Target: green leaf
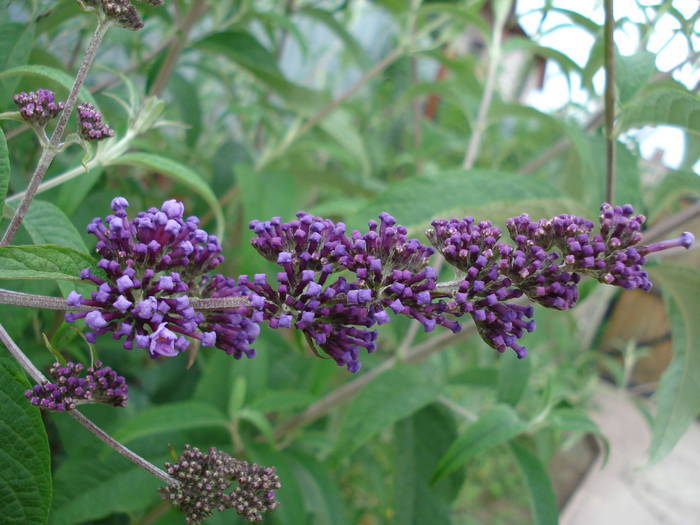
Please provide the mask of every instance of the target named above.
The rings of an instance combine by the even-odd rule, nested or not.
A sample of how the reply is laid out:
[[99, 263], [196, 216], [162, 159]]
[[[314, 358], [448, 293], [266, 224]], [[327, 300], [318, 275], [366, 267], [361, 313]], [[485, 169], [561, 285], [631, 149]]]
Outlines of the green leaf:
[[523, 431], [526, 427], [512, 408], [506, 405], [497, 405], [481, 415], [478, 420], [469, 426], [462, 435], [453, 442], [434, 470], [431, 483], [435, 484], [449, 474], [460, 468], [463, 464], [478, 454], [482, 454], [486, 451], [498, 445], [508, 441]]
[[559, 521], [557, 504], [551, 481], [545, 468], [541, 461], [524, 446], [517, 442], [513, 441], [509, 443], [510, 449], [517, 463], [524, 478], [527, 488], [535, 525], [557, 525]]
[[530, 376], [531, 359], [518, 359], [514, 353], [507, 352], [500, 357], [500, 367], [497, 400], [499, 403], [503, 403], [514, 406], [519, 402], [527, 386], [528, 380]]
[[125, 443], [136, 439], [161, 433], [207, 427], [228, 427], [228, 421], [225, 415], [213, 406], [207, 404], [191, 401], [185, 401], [154, 406], [141, 412], [129, 419], [127, 423], [118, 429], [114, 434], [114, 438]]
[[585, 412], [580, 409], [570, 408], [559, 408], [551, 411], [545, 422], [546, 426], [554, 429], [596, 435], [602, 444], [604, 449], [604, 463], [606, 463], [609, 455], [609, 442], [597, 424]]
[[[60, 70], [51, 67], [40, 65], [25, 65], [23, 66], [13, 67], [0, 72], [0, 79], [18, 76], [30, 76], [37, 77], [44, 80], [49, 80], [54, 82], [64, 88], [67, 92], [70, 91], [75, 78]], [[96, 108], [100, 108], [91, 94], [83, 85], [79, 93], [79, 99], [93, 104]]]
[[8, 246], [0, 247], [0, 279], [25, 279], [38, 280], [45, 279], [79, 281], [79, 274], [82, 269], [94, 265], [94, 260], [89, 256], [70, 248], [48, 244], [44, 245], [18, 246]]
[[269, 390], [264, 393], [256, 400], [250, 404], [250, 408], [263, 412], [273, 412], [301, 408], [307, 406], [316, 399], [308, 393], [296, 390]]
[[648, 268], [653, 280], [661, 284], [671, 325], [673, 352], [673, 359], [662, 376], [655, 397], [657, 407], [652, 429], [651, 460], [658, 461], [670, 452], [692, 422], [700, 413], [700, 326], [697, 322], [700, 317], [700, 275], [695, 268], [665, 265]]
[[312, 518], [310, 522], [316, 525], [348, 525], [347, 513], [339, 487], [337, 477], [332, 469], [307, 453], [297, 450], [289, 450], [286, 455], [294, 461], [294, 473], [299, 484], [303, 489], [302, 493], [306, 511]]
[[617, 135], [628, 129], [635, 127], [642, 127], [648, 125], [666, 125], [677, 126], [695, 134], [700, 134], [700, 96], [679, 87], [673, 87], [669, 84], [663, 84], [662, 87], [657, 87], [646, 90], [621, 109], [621, 113], [614, 130]]
[[348, 456], [367, 442], [373, 436], [397, 421], [406, 417], [420, 409], [437, 398], [441, 390], [441, 386], [428, 376], [419, 368], [407, 365], [394, 368], [383, 374], [364, 388], [352, 402], [344, 415], [335, 452], [339, 455]]
[[201, 196], [211, 208], [214, 213], [217, 220], [217, 234], [219, 238], [223, 238], [225, 225], [223, 212], [216, 196], [206, 182], [195, 172], [186, 166], [172, 159], [149, 153], [129, 153], [112, 161], [109, 165], [123, 165], [140, 167], [150, 169], [169, 177], [193, 190]]
[[661, 182], [654, 190], [650, 202], [649, 223], [653, 224], [660, 215], [674, 206], [684, 197], [700, 197], [700, 176], [692, 172], [676, 171], [665, 175]]
[[196, 85], [188, 80], [180, 74], [174, 73], [171, 78], [168, 87], [174, 95], [175, 102], [179, 107], [180, 115], [180, 119], [189, 126], [186, 132], [186, 144], [191, 147], [195, 145], [202, 129], [202, 116], [203, 114]]
[[42, 524], [47, 522], [52, 493], [51, 488], [51, 470], [48, 440], [39, 409], [28, 402], [23, 393], [30, 386], [17, 366], [4, 355], [0, 360], [0, 470], [3, 474], [0, 478], [0, 507], [2, 511], [2, 523], [9, 525]]
[[[18, 66], [24, 66], [28, 61], [32, 47], [34, 38], [35, 28], [34, 24], [22, 24], [10, 22], [0, 23], [0, 72], [11, 69]], [[15, 91], [17, 84], [17, 79], [0, 81], [0, 94], [8, 98]]]
[[353, 56], [360, 66], [367, 66], [369, 62], [369, 58], [366, 52], [357, 40], [329, 11], [313, 7], [304, 7], [297, 11], [299, 15], [310, 17], [322, 23], [342, 41], [345, 49]]
[[240, 420], [247, 421], [256, 427], [268, 441], [269, 443], [274, 444], [275, 440], [274, 433], [271, 423], [269, 421], [261, 412], [246, 408], [239, 411], [236, 415]]
[[0, 129], [0, 218], [2, 215], [5, 199], [8, 189], [11, 170], [9, 156], [6, 139], [2, 129]]
[[445, 525], [452, 523], [450, 515], [450, 504], [458, 494], [464, 481], [464, 473], [460, 471], [454, 473], [443, 480], [434, 488], [429, 487], [428, 483], [433, 467], [457, 436], [456, 424], [449, 411], [438, 404], [431, 404], [398, 423], [394, 431], [395, 461], [395, 494], [394, 505], [395, 513], [394, 524], [399, 525], [420, 525], [434, 523]]
[[[164, 483], [141, 468], [134, 466], [125, 459], [114, 453], [104, 458], [93, 452], [90, 456], [65, 459], [56, 471], [54, 481], [54, 497], [50, 519], [50, 525], [72, 525], [105, 517], [116, 512], [129, 513], [143, 510], [160, 499], [156, 489]], [[76, 426], [75, 432], [86, 432]], [[156, 464], [161, 462], [150, 458]]]
[[316, 110], [326, 97], [311, 89], [300, 86], [289, 81], [278, 70], [274, 56], [251, 35], [247, 32], [233, 31], [227, 31], [210, 35], [193, 44], [193, 48], [220, 56], [224, 56], [253, 75], [271, 89], [291, 106], [308, 114]]
[[365, 228], [367, 219], [378, 216], [384, 210], [395, 216], [400, 223], [414, 230], [425, 227], [432, 219], [440, 217], [460, 217], [471, 214], [479, 220], [487, 219], [502, 221], [514, 214], [526, 212], [533, 216], [546, 217], [566, 213], [587, 216], [586, 210], [575, 201], [565, 197], [550, 184], [544, 184], [535, 177], [486, 170], [470, 170], [407, 178], [391, 185], [359, 212], [347, 220], [350, 228]]
[[49, 243], [67, 247], [83, 253], [88, 254], [89, 251], [81, 236], [68, 218], [60, 209], [50, 202], [34, 199], [24, 219], [23, 224], [36, 244], [45, 244]]
[[287, 453], [278, 451], [266, 445], [256, 444], [248, 447], [253, 461], [259, 465], [274, 466], [283, 486], [275, 495], [280, 502], [280, 506], [272, 512], [269, 521], [274, 524], [289, 525], [305, 525], [310, 524], [304, 506], [304, 497], [305, 491], [300, 484], [296, 475], [296, 463]]
[[616, 55], [616, 73], [615, 78], [617, 87], [619, 94], [619, 104], [623, 105], [632, 99], [637, 92], [648, 82], [657, 70], [655, 64], [656, 55], [646, 50], [643, 50], [633, 55], [629, 56]]

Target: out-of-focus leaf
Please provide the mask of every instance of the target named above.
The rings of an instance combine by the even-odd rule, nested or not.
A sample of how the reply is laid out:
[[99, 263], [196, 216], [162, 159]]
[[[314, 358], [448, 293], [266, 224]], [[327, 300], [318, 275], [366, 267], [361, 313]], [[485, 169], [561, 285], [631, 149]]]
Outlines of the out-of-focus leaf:
[[456, 425], [451, 415], [445, 408], [434, 403], [396, 424], [394, 433], [395, 455], [395, 525], [420, 525], [428, 523], [437, 523], [448, 525], [452, 522], [450, 515], [450, 503], [457, 495], [464, 480], [464, 472], [456, 472], [444, 479], [433, 489], [428, 484], [433, 467], [457, 436]]
[[176, 73], [170, 78], [168, 90], [169, 88], [174, 95], [174, 99], [179, 107], [181, 120], [189, 126], [186, 132], [186, 144], [191, 147], [195, 145], [201, 132], [202, 124], [202, 111], [196, 85], [181, 75]]
[[269, 519], [271, 523], [283, 525], [312, 525], [304, 508], [304, 495], [305, 491], [300, 484], [295, 473], [295, 462], [290, 455], [273, 449], [264, 445], [255, 445], [250, 447], [250, 453], [253, 461], [259, 465], [274, 466], [283, 486], [281, 490], [276, 492], [276, 497], [280, 502], [280, 506], [272, 512]]
[[9, 246], [0, 247], [0, 279], [23, 279], [40, 280], [45, 279], [78, 281], [80, 272], [83, 268], [94, 265], [94, 260], [84, 253], [65, 247], [48, 244], [46, 245]]
[[526, 425], [509, 405], [497, 405], [480, 415], [478, 420], [469, 426], [452, 444], [436, 466], [430, 483], [434, 484], [461, 467], [470, 459], [498, 445], [506, 442], [513, 438], [523, 431]]
[[38, 244], [45, 244], [49, 243], [72, 248], [77, 251], [87, 254], [88, 250], [82, 238], [71, 222], [61, 210], [50, 202], [34, 199], [23, 221], [23, 225], [28, 231], [33, 241]]
[[649, 267], [649, 272], [655, 282], [659, 283], [663, 290], [671, 325], [673, 349], [673, 359], [662, 376], [655, 397], [657, 407], [652, 429], [651, 460], [658, 461], [669, 453], [692, 422], [700, 413], [700, 347], [697, 343], [700, 339], [700, 326], [697, 321], [700, 317], [700, 275], [695, 268], [665, 265]]
[[518, 359], [514, 353], [508, 352], [501, 356], [499, 361], [500, 365], [498, 389], [497, 399], [499, 403], [503, 403], [514, 406], [519, 402], [526, 388], [530, 375], [531, 359]]
[[0, 472], [4, 473], [0, 478], [0, 508], [2, 508], [2, 522], [8, 525], [43, 524], [47, 522], [52, 495], [51, 484], [51, 471], [49, 447], [46, 433], [39, 409], [28, 402], [23, 392], [30, 387], [23, 374], [11, 360], [3, 356], [0, 360]]
[[668, 211], [684, 197], [700, 197], [700, 177], [692, 172], [676, 171], [666, 174], [661, 182], [654, 190], [649, 202], [650, 203], [649, 222], [653, 223], [663, 212]]
[[331, 13], [326, 10], [313, 7], [304, 7], [297, 12], [300, 16], [307, 16], [316, 20], [322, 23], [342, 41], [345, 49], [356, 59], [360, 66], [366, 66], [369, 62], [369, 58], [367, 54], [355, 37], [345, 28], [345, 26], [336, 20]]
[[[0, 79], [9, 78], [17, 76], [31, 76], [54, 82], [64, 88], [68, 92], [71, 88], [75, 78], [60, 70], [46, 66], [38, 65], [25, 65], [10, 68], [0, 72]], [[91, 93], [83, 86], [80, 91], [80, 99], [93, 104], [97, 109], [99, 107]]]
[[415, 412], [437, 398], [441, 390], [441, 386], [417, 368], [408, 365], [395, 368], [385, 373], [365, 387], [351, 403], [343, 418], [336, 448], [337, 453], [347, 456], [362, 446], [373, 436], [397, 421]]
[[[128, 513], [143, 510], [161, 498], [155, 490], [164, 483], [141, 468], [134, 466], [119, 455], [113, 453], [101, 460], [99, 454], [65, 460], [56, 471], [54, 479], [54, 498], [50, 516], [50, 525], [71, 525], [108, 516], [116, 512]], [[157, 464], [162, 462], [148, 458]]]
[[645, 50], [643, 50], [631, 56], [624, 56], [618, 55], [616, 58], [616, 73], [615, 78], [617, 87], [619, 94], [619, 103], [623, 105], [634, 97], [634, 96], [649, 80], [656, 71], [655, 60], [657, 55]]
[[305, 407], [313, 401], [314, 397], [307, 393], [295, 390], [289, 390], [279, 391], [271, 390], [265, 393], [254, 402], [250, 404], [250, 408], [263, 412], [269, 412], [287, 410]]
[[127, 423], [114, 433], [114, 437], [120, 441], [127, 442], [140, 438], [166, 432], [207, 427], [227, 427], [228, 423], [225, 415], [213, 406], [193, 401], [180, 402], [154, 406], [129, 419]]
[[543, 464], [538, 458], [523, 445], [515, 441], [511, 441], [509, 445], [512, 453], [519, 467], [525, 481], [532, 510], [535, 525], [557, 525], [559, 520], [557, 504], [551, 481]]
[[0, 218], [2, 215], [6, 195], [7, 193], [10, 176], [10, 165], [9, 156], [6, 139], [2, 129], [0, 129]]
[[193, 48], [229, 58], [233, 62], [248, 71], [293, 107], [307, 113], [316, 110], [322, 101], [318, 93], [313, 90], [297, 85], [284, 78], [277, 68], [274, 56], [249, 33], [238, 31], [227, 31], [210, 35], [193, 44]]
[[615, 127], [616, 135], [632, 127], [642, 127], [648, 125], [668, 125], [677, 126], [695, 134], [700, 134], [700, 97], [696, 94], [679, 87], [674, 87], [669, 84], [662, 84], [662, 87], [649, 88], [637, 96], [625, 106], [621, 107], [621, 113]]
[[89, 172], [82, 174], [78, 177], [61, 184], [56, 201], [57, 206], [70, 216], [81, 206], [102, 174], [102, 169], [97, 167], [89, 170]]
[[112, 161], [109, 165], [123, 165], [140, 167], [150, 169], [169, 177], [193, 190], [203, 198], [211, 208], [215, 215], [217, 222], [217, 234], [219, 238], [223, 238], [225, 225], [223, 212], [216, 196], [206, 182], [195, 172], [188, 167], [172, 159], [149, 153], [128, 153]]
[[319, 125], [323, 130], [331, 136], [353, 156], [358, 161], [365, 176], [370, 175], [370, 163], [368, 153], [365, 146], [364, 141], [356, 126], [352, 121], [352, 117], [350, 113], [341, 109], [337, 109], [322, 120]]
[[554, 429], [595, 435], [599, 439], [603, 446], [604, 462], [606, 462], [609, 454], [609, 442], [597, 424], [582, 410], [574, 408], [558, 408], [551, 411], [545, 422], [546, 426]]
[[294, 472], [300, 486], [304, 488], [303, 497], [307, 513], [312, 516], [311, 521], [314, 525], [348, 525], [347, 513], [334, 471], [308, 454], [297, 450], [288, 450], [287, 455], [295, 461]]
[[[24, 66], [27, 62], [31, 51], [34, 38], [35, 28], [34, 23], [24, 24], [3, 21], [0, 25], [0, 72], [20, 66]], [[14, 93], [19, 79], [4, 79], [0, 84], [0, 93], [7, 97]]]
[[384, 210], [395, 216], [400, 223], [414, 230], [422, 229], [435, 217], [461, 217], [471, 214], [479, 220], [488, 219], [500, 221], [519, 213], [526, 212], [535, 217], [549, 217], [563, 213], [569, 213], [586, 216], [587, 212], [575, 200], [565, 197], [551, 185], [545, 184], [533, 177], [500, 172], [480, 170], [469, 170], [414, 177], [392, 184], [358, 213], [347, 220], [351, 228], [365, 228], [367, 219], [375, 217]]

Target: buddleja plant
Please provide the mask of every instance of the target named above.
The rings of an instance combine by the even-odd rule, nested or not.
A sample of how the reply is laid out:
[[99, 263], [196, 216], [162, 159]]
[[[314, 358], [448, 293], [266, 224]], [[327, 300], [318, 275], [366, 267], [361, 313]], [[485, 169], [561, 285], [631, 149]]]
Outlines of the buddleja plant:
[[[87, 362], [67, 361], [51, 344], [47, 344], [55, 359], [45, 376], [1, 325], [0, 338], [9, 352], [36, 383], [23, 390], [25, 405], [17, 410], [36, 419], [36, 409], [67, 413], [115, 451], [160, 480], [160, 497], [181, 511], [186, 523], [201, 523], [217, 512], [232, 510], [249, 522], [258, 522], [279, 506], [278, 495], [287, 481], [272, 465], [264, 467], [235, 456], [243, 451], [238, 423], [227, 425], [236, 451], [232, 456], [213, 444], [205, 451], [186, 442], [179, 457], [173, 449], [164, 470], [129, 449], [78, 410], [81, 405], [102, 404], [124, 411], [130, 397], [126, 378], [108, 364], [117, 348], [94, 353], [111, 338], [124, 349], [163, 367], [172, 359], [194, 359], [204, 353], [221, 352], [234, 360], [254, 359], [261, 330], [280, 330], [297, 335], [316, 356], [334, 361], [353, 375], [361, 371], [363, 360], [382, 346], [377, 327], [402, 316], [428, 332], [445, 328], [453, 333], [475, 330], [483, 342], [500, 353], [512, 352], [520, 359], [528, 358], [523, 336], [536, 330], [534, 305], [554, 310], [570, 310], [578, 304], [582, 279], [591, 279], [607, 285], [649, 291], [653, 286], [644, 268], [650, 255], [672, 248], [692, 246], [694, 238], [688, 231], [671, 240], [644, 243], [645, 218], [628, 205], [601, 204], [598, 223], [569, 213], [541, 219], [523, 213], [507, 220], [505, 233], [491, 221], [468, 218], [435, 218], [425, 233], [430, 246], [415, 238], [386, 211], [369, 220], [366, 230], [350, 229], [342, 222], [300, 211], [289, 221], [280, 217], [250, 222], [252, 248], [260, 257], [260, 269], [277, 268], [250, 275], [228, 275], [220, 237], [205, 230], [202, 218], [186, 213], [185, 204], [175, 197], [135, 213], [128, 199], [118, 195], [102, 203], [112, 211], [90, 221], [85, 230], [96, 239], [95, 259], [58, 245], [12, 245], [48, 170], [55, 157], [74, 143], [86, 150], [81, 167], [49, 181], [53, 186], [81, 175], [87, 167], [119, 162], [137, 136], [166, 123], [158, 120], [163, 104], [156, 98], [147, 99], [139, 108], [131, 108], [128, 128], [120, 135], [91, 101], [81, 99], [81, 89], [104, 35], [112, 25], [135, 31], [144, 27], [138, 12], [129, 0], [82, 0], [80, 6], [97, 16], [97, 25], [66, 101], [61, 101], [47, 88], [15, 93], [16, 111], [2, 116], [21, 121], [34, 131], [42, 151], [28, 186], [7, 225], [0, 243], [0, 270], [5, 278], [62, 278], [80, 283], [74, 289], [63, 287], [65, 298], [0, 289], [0, 300], [3, 304], [65, 311], [66, 326], [76, 326], [91, 350]], [[265, 438], [274, 440], [293, 430], [300, 419], [274, 432], [263, 415], [242, 411]], [[435, 467], [433, 483], [456, 471], [459, 463], [448, 453]], [[18, 383], [11, 367], [3, 365], [3, 383]], [[239, 411], [242, 395], [237, 381], [231, 404]], [[77, 115], [74, 132], [65, 136], [73, 111]], [[450, 267], [452, 276], [441, 280], [443, 262]], [[357, 379], [373, 377], [388, 361]], [[20, 493], [23, 479], [6, 485]], [[19, 494], [11, 504], [22, 506]], [[46, 130], [57, 119], [50, 136]]]

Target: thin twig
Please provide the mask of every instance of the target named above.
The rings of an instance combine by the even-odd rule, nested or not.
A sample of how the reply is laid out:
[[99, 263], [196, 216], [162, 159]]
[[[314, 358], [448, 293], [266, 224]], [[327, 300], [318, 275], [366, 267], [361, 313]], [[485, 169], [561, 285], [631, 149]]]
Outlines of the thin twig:
[[[160, 479], [169, 484], [176, 484], [178, 482], [161, 469], [149, 462], [120, 443], [110, 436], [79, 411], [74, 409], [68, 411], [70, 415], [97, 437], [121, 455], [130, 461], [143, 468]], [[47, 378], [36, 367], [9, 335], [2, 324], [0, 324], [0, 339], [14, 358], [31, 377], [36, 383], [43, 384], [48, 382]]]
[[[305, 122], [285, 140], [285, 149], [295, 141], [315, 126], [363, 87], [370, 80], [382, 72], [404, 54], [403, 48], [396, 48], [385, 56], [385, 57], [364, 74], [349, 88], [337, 98], [327, 104]], [[265, 167], [268, 163], [279, 155], [282, 151], [278, 151], [277, 153], [265, 156], [261, 158], [256, 167], [258, 171]]]
[[21, 366], [32, 378], [37, 383], [41, 384], [49, 382], [43, 374], [31, 361], [24, 353], [9, 335], [2, 324], [0, 324], [0, 340], [14, 358]]
[[[0, 304], [38, 308], [53, 310], [81, 312], [95, 310], [95, 308], [90, 306], [72, 306], [67, 304], [64, 298], [19, 292], [4, 289], [0, 289]], [[197, 298], [190, 298], [189, 303], [196, 310], [220, 310], [250, 305], [248, 297], [240, 296], [233, 297]]]
[[0, 242], [1, 247], [9, 244], [18, 230], [39, 186], [51, 163], [58, 152], [58, 147], [63, 136], [68, 120], [76, 105], [79, 92], [95, 57], [101, 41], [110, 26], [110, 22], [100, 20], [89, 43], [70, 92], [65, 103], [64, 109], [61, 113], [57, 124], [52, 134], [48, 147], [44, 147], [36, 168], [33, 174], [22, 201], [16, 210]]
[[180, 35], [174, 39], [171, 43], [167, 54], [150, 89], [150, 95], [160, 96], [164, 90], [170, 77], [185, 46], [191, 29], [194, 25], [204, 13], [207, 7], [207, 2], [203, 0], [194, 0], [190, 9], [180, 27]]
[[675, 214], [656, 224], [644, 232], [644, 242], [650, 242], [658, 240], [664, 237], [674, 230], [696, 217], [700, 216], [700, 201], [698, 201]]
[[275, 430], [275, 436], [278, 440], [290, 434], [296, 429], [326, 415], [331, 409], [348, 401], [368, 384], [400, 362], [409, 363], [415, 363], [419, 362], [448, 345], [454, 343], [474, 334], [476, 330], [475, 325], [471, 324], [464, 328], [461, 332], [454, 334], [448, 331], [443, 332], [417, 345], [400, 361], [395, 357], [388, 359], [375, 368], [360, 376], [346, 383], [313, 404], [301, 413], [280, 424]]
[[502, 52], [502, 40], [507, 11], [505, 11], [505, 15], [498, 15], [494, 17], [492, 39], [490, 49], [487, 76], [483, 94], [480, 103], [476, 120], [473, 125], [470, 138], [462, 165], [463, 169], [467, 170], [472, 168], [475, 162], [486, 126], [487, 118], [494, 92], [497, 74]]
[[178, 481], [173, 478], [164, 471], [137, 454], [113, 438], [83, 414], [75, 408], [68, 411], [71, 416], [99, 439], [125, 458], [168, 484], [178, 484]]
[[615, 23], [613, 9], [613, 0], [604, 0], [605, 8], [605, 36], [604, 40], [605, 52], [605, 70], [606, 74], [605, 95], [606, 173], [605, 198], [608, 203], [614, 203], [615, 193], [616, 146], [613, 132], [615, 113], [615, 54], [614, 33]]

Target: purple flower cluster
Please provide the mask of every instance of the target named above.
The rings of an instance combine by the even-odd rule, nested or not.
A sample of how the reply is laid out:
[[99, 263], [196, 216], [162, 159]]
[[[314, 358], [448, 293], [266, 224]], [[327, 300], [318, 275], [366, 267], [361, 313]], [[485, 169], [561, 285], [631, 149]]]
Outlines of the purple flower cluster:
[[[275, 498], [275, 491], [282, 487], [274, 467], [263, 467], [236, 459], [213, 447], [203, 454], [198, 448], [185, 445], [184, 451], [176, 463], [165, 463], [166, 471], [179, 482], [158, 489], [163, 499], [169, 501], [184, 513], [186, 522], [190, 524], [198, 524], [212, 515], [215, 510], [222, 511], [233, 509], [245, 519], [251, 522], [261, 522], [265, 513], [273, 510], [280, 504]], [[237, 486], [230, 490], [233, 483]]]
[[[94, 342], [98, 336], [111, 332], [116, 340], [124, 338], [123, 346], [128, 349], [135, 347], [147, 349], [151, 357], [174, 356], [184, 351], [190, 344], [189, 338], [199, 339], [204, 346], [217, 346], [238, 357], [243, 354], [253, 355], [249, 345], [257, 335], [254, 313], [262, 308], [261, 302], [254, 299], [248, 290], [221, 276], [210, 277], [204, 274], [222, 263], [221, 248], [218, 239], [199, 228], [199, 218], [193, 217], [183, 218], [184, 205], [176, 200], [165, 201], [160, 209], [154, 208], [139, 213], [131, 220], [127, 215], [128, 202], [122, 197], [117, 197], [110, 203], [114, 213], [104, 218], [95, 218], [86, 229], [97, 238], [96, 250], [101, 257], [96, 272], [86, 267], [80, 277], [95, 284], [97, 288], [88, 299], [73, 291], [66, 300], [70, 306], [87, 306], [95, 308], [88, 312], [68, 313], [64, 316], [69, 323], [83, 317], [90, 331], [86, 333], [87, 340]], [[245, 306], [221, 311], [196, 312], [190, 303], [190, 298], [225, 297], [230, 296], [250, 297]]]
[[[49, 370], [49, 375], [54, 382], [34, 385], [32, 389], [25, 391], [25, 395], [33, 405], [50, 410], [63, 411], [74, 409], [77, 404], [90, 403], [103, 403], [121, 407], [126, 406], [128, 399], [128, 389], [124, 377], [118, 375], [112, 368], [97, 361], [93, 367], [85, 369], [82, 364], [70, 362], [63, 366], [56, 362]], [[84, 377], [80, 377], [83, 372], [87, 372]]]
[[455, 290], [445, 294], [435, 293], [437, 297], [449, 296], [448, 312], [456, 316], [470, 313], [482, 337], [487, 343], [501, 352], [510, 346], [520, 358], [527, 354], [527, 349], [517, 343], [518, 339], [535, 328], [532, 307], [513, 304], [506, 302], [524, 294], [533, 301], [547, 307], [565, 310], [574, 307], [579, 298], [578, 285], [582, 273], [589, 275], [604, 283], [630, 288], [651, 289], [651, 283], [642, 267], [646, 254], [676, 246], [689, 247], [693, 241], [693, 234], [685, 233], [677, 239], [645, 246], [636, 246], [642, 239], [640, 231], [645, 219], [643, 215], [635, 215], [632, 206], [614, 206], [604, 203], [601, 207], [599, 232], [593, 233], [594, 223], [580, 217], [565, 215], [535, 221], [525, 214], [509, 219], [506, 223], [513, 245], [500, 242], [501, 230], [487, 221], [475, 224], [473, 218], [434, 221], [427, 234], [433, 244], [460, 273]]
[[[258, 274], [251, 280], [243, 276], [238, 280], [264, 299], [264, 315], [270, 327], [294, 327], [303, 331], [309, 342], [352, 372], [358, 371], [361, 365], [359, 358], [360, 350], [374, 351], [377, 332], [368, 328], [390, 321], [386, 309], [413, 317], [421, 322], [430, 331], [439, 323], [458, 331], [459, 324], [444, 316], [445, 304], [431, 302], [431, 290], [435, 287], [437, 274], [427, 263], [434, 250], [415, 240], [407, 240], [407, 230], [386, 213], [380, 214], [380, 221], [369, 221], [369, 232], [354, 231], [348, 236], [345, 225], [298, 211], [296, 220], [283, 224], [278, 216], [268, 221], [252, 221], [250, 227], [256, 235], [251, 242], [261, 255], [281, 266], [284, 271], [278, 273], [276, 287], [268, 283], [264, 274]], [[340, 271], [346, 274], [331, 277]]]
[[77, 106], [78, 122], [78, 130], [80, 135], [84, 140], [91, 141], [99, 141], [114, 136], [114, 130], [109, 127], [103, 120], [103, 116], [100, 112], [96, 111], [93, 105], [89, 103], [82, 103]]
[[49, 121], [57, 116], [64, 108], [64, 102], [56, 102], [54, 92], [44, 89], [39, 89], [32, 92], [21, 92], [13, 96], [13, 101], [17, 106], [22, 117], [26, 122], [39, 127], [44, 127]]
[[523, 292], [514, 286], [512, 281], [503, 271], [510, 247], [497, 242], [501, 234], [500, 230], [489, 221], [475, 222], [471, 216], [464, 219], [439, 219], [432, 222], [432, 227], [426, 233], [432, 244], [443, 254], [447, 261], [458, 269], [461, 277], [456, 284], [456, 289], [446, 294], [449, 298], [447, 310], [457, 318], [469, 312], [483, 340], [502, 353], [508, 348], [512, 348], [520, 358], [527, 356], [527, 349], [516, 342], [525, 334], [534, 330], [533, 307], [507, 303], [507, 301], [520, 297]]

